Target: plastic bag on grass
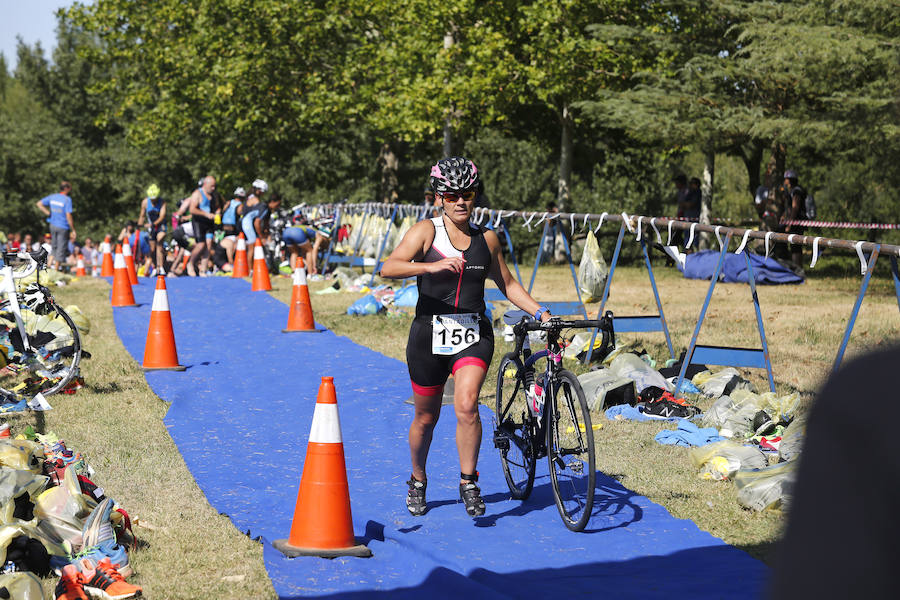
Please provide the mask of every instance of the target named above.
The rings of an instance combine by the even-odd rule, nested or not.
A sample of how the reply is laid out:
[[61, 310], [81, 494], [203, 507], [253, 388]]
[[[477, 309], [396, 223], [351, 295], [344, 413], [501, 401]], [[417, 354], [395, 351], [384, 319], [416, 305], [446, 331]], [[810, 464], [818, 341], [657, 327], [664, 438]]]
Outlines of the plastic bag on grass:
[[79, 481], [71, 465], [66, 467], [63, 479], [58, 486], [51, 487], [40, 494], [34, 501], [35, 505], [34, 514], [39, 520], [38, 530], [56, 543], [68, 542], [74, 547], [80, 547], [82, 543], [82, 531], [85, 520], [96, 506], [96, 502], [82, 492]]
[[416, 306], [419, 295], [418, 289], [416, 285], [411, 285], [396, 291], [394, 297], [394, 305], [398, 306], [411, 307]]
[[370, 294], [361, 298], [352, 304], [347, 310], [347, 315], [374, 315], [384, 308], [376, 299], [374, 295]]
[[671, 391], [672, 387], [666, 379], [638, 356], [632, 353], [627, 353], [623, 352], [616, 355], [608, 367], [610, 371], [620, 377], [632, 379], [635, 385], [635, 390], [638, 394], [646, 388], [651, 386], [655, 386], [667, 391]]
[[610, 406], [621, 404], [634, 404], [636, 400], [636, 394], [634, 390], [634, 380], [618, 376], [606, 368], [579, 375], [578, 379], [584, 391], [590, 410], [595, 411], [601, 411]]
[[588, 303], [598, 301], [602, 296], [608, 274], [608, 268], [601, 254], [598, 243], [593, 231], [588, 231], [584, 249], [578, 271], [578, 283], [583, 302]]
[[757, 448], [742, 445], [730, 440], [725, 440], [690, 449], [688, 455], [695, 468], [699, 469], [699, 477], [708, 480], [723, 480], [732, 478], [739, 469], [755, 469], [764, 468], [768, 465], [765, 455]]
[[796, 475], [796, 461], [791, 461], [760, 469], [743, 469], [737, 472], [734, 478], [735, 485], [738, 491], [738, 502], [744, 507], [759, 511], [770, 509], [784, 509], [789, 503]]
[[41, 583], [37, 576], [28, 571], [0, 574], [0, 595], [4, 589], [8, 595], [1, 597], [14, 598], [18, 600], [45, 600]]
[[90, 319], [88, 319], [77, 305], [69, 305], [64, 308], [65, 312], [69, 315], [82, 335], [86, 335], [90, 333], [91, 327]]
[[782, 439], [779, 446], [778, 455], [780, 461], [792, 461], [800, 455], [805, 437], [806, 427], [806, 420], [805, 415], [796, 417], [785, 430], [782, 435]]
[[28, 440], [14, 439], [0, 440], [0, 465], [7, 467], [11, 469], [28, 471], [32, 473], [37, 473], [41, 472], [45, 455], [44, 447], [40, 443]]
[[23, 494], [30, 500], [38, 495], [46, 488], [49, 478], [29, 471], [12, 469], [5, 467], [0, 467], [0, 522], [9, 523], [16, 519], [28, 521], [32, 518], [23, 514], [16, 515], [17, 505], [21, 504], [21, 500], [17, 501]]
[[704, 371], [699, 373], [692, 378], [692, 382], [701, 389], [702, 393], [708, 397], [715, 398], [729, 394], [736, 389], [742, 389], [753, 390], [752, 384], [741, 376], [737, 370], [731, 367], [728, 367], [715, 373], [708, 371]]
[[733, 396], [721, 396], [704, 414], [701, 421], [704, 426], [716, 427], [724, 437], [743, 436], [751, 432], [753, 419], [762, 406], [762, 399], [754, 394], [742, 394], [737, 390]]

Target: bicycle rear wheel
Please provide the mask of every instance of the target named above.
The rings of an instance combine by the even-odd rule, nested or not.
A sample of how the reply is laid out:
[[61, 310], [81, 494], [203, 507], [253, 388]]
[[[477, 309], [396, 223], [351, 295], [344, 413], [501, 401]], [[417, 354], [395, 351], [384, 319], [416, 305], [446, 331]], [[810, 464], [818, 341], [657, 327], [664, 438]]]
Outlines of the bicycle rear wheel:
[[524, 389], [524, 383], [520, 376], [520, 365], [514, 354], [509, 354], [501, 360], [497, 378], [496, 403], [496, 413], [497, 427], [494, 434], [495, 446], [499, 449], [503, 471], [513, 499], [526, 499], [531, 493], [535, 475], [536, 452], [534, 434], [534, 421], [527, 408]]
[[21, 312], [27, 346], [7, 303], [0, 312], [0, 360], [0, 391], [13, 399], [17, 397], [33, 398], [39, 392], [45, 396], [56, 393], [65, 388], [73, 378], [79, 374], [79, 365], [82, 353], [80, 334], [73, 320], [48, 294], [44, 303], [34, 311], [22, 308]]
[[552, 391], [552, 399], [544, 405], [549, 421], [546, 432], [546, 441], [551, 482], [558, 510], [567, 528], [573, 531], [582, 531], [589, 520], [593, 507], [596, 475], [593, 430], [588, 406], [582, 388], [574, 374], [566, 370], [561, 370]]

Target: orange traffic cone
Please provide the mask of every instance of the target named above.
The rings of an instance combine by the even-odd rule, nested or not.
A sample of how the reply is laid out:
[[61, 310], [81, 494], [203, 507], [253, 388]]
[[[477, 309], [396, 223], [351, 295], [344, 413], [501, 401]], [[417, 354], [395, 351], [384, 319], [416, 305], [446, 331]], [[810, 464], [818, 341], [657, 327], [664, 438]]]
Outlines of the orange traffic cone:
[[236, 245], [234, 263], [232, 275], [233, 278], [239, 278], [248, 277], [250, 274], [249, 270], [245, 237], [242, 231], [238, 237]]
[[252, 291], [270, 291], [272, 288], [261, 242], [257, 237], [254, 247], [253, 262]]
[[179, 365], [165, 280], [165, 276], [161, 274], [157, 276], [156, 288], [154, 294], [149, 326], [142, 366], [144, 370], [167, 370], [184, 371], [186, 367]]
[[83, 258], [83, 255], [79, 254], [77, 258], [76, 269], [76, 277], [86, 277], [87, 275]]
[[111, 243], [110, 242], [110, 237], [108, 234], [103, 242], [102, 249], [103, 255], [102, 259], [101, 276], [104, 277], [110, 277], [114, 276], [114, 266]]
[[131, 248], [126, 237], [122, 245], [123, 256], [126, 266], [128, 277], [131, 285], [137, 285], [138, 283], [137, 275]]
[[322, 377], [313, 418], [300, 486], [289, 538], [274, 541], [274, 547], [289, 557], [308, 555], [326, 557], [346, 556], [369, 557], [373, 554], [365, 545], [357, 544], [353, 534], [352, 519], [345, 461], [333, 377]]
[[129, 279], [121, 246], [117, 244], [114, 265], [114, 271], [111, 301], [111, 306], [136, 306], [135, 300]]
[[302, 257], [297, 257], [297, 265], [293, 274], [293, 286], [287, 328], [281, 331], [286, 332], [320, 332], [320, 328], [316, 330], [308, 288], [304, 263]]

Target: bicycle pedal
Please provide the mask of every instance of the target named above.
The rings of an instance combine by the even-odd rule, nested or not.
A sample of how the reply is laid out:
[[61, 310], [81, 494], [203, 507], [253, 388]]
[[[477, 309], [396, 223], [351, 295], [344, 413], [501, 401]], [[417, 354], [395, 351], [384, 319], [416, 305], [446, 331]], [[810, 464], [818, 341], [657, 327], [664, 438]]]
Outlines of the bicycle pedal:
[[494, 447], [501, 450], [509, 450], [510, 446], [509, 439], [507, 435], [497, 430], [495, 430], [493, 438]]

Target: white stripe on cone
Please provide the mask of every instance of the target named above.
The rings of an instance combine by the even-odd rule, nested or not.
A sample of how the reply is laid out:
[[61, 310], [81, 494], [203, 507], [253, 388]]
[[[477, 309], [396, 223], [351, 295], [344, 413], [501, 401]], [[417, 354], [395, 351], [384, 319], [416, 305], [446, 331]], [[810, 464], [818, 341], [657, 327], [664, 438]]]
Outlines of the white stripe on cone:
[[264, 255], [263, 251], [262, 246], [254, 246], [254, 250], [253, 259], [256, 260], [264, 260]]
[[342, 443], [342, 436], [339, 419], [337, 404], [332, 404], [316, 403], [309, 439], [309, 442], [316, 443]]
[[127, 268], [125, 263], [123, 254], [116, 252], [114, 260], [114, 269], [123, 269]]
[[123, 256], [132, 256], [130, 245], [127, 242], [123, 244]]
[[169, 306], [167, 296], [167, 290], [163, 289], [155, 289], [151, 310], [153, 312], [169, 312]]
[[239, 237], [237, 243], [236, 249], [239, 250], [246, 250], [246, 242], [244, 238], [243, 237]]
[[85, 265], [82, 259], [80, 257], [77, 262], [76, 267], [78, 269], [84, 269], [85, 267]]
[[293, 279], [293, 286], [301, 285], [306, 286], [307, 284], [307, 280], [305, 268], [298, 267], [294, 270]]
[[105, 254], [107, 253], [111, 253], [111, 247], [110, 243], [106, 242], [102, 242], [101, 245], [101, 252]]

